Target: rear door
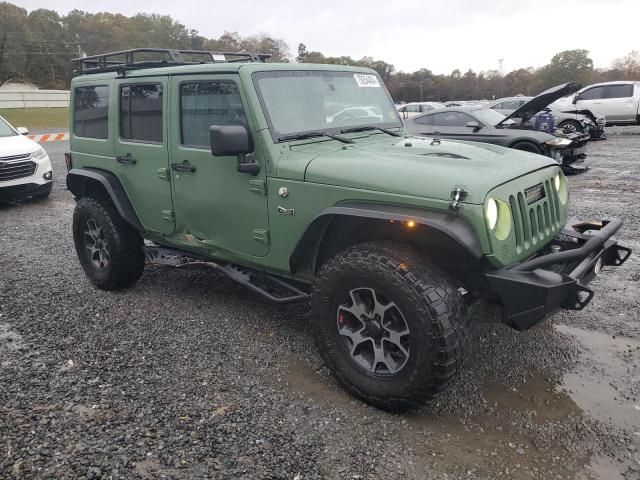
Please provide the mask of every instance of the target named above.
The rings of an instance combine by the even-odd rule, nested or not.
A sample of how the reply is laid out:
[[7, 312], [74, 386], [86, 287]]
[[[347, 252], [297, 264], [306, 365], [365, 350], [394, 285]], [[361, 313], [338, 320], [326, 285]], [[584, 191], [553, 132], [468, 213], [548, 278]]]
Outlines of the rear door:
[[144, 77], [119, 80], [117, 87], [117, 97], [118, 133], [115, 147], [116, 155], [116, 171], [143, 226], [148, 230], [163, 234], [171, 234], [174, 230], [174, 221], [170, 181], [167, 173], [168, 165], [168, 149], [167, 128], [169, 113], [168, 108], [167, 77]]
[[265, 256], [269, 250], [268, 215], [266, 189], [266, 172], [260, 143], [254, 141], [255, 151], [246, 155], [245, 162], [256, 161], [262, 165], [257, 176], [237, 171], [237, 156], [212, 156], [210, 147], [209, 127], [213, 125], [244, 125], [252, 132], [256, 132], [251, 117], [247, 115], [246, 103], [238, 74], [210, 74], [206, 75], [188, 75], [172, 77], [172, 96], [171, 107], [175, 113], [171, 129], [171, 171], [174, 188], [174, 199], [178, 231], [190, 234], [200, 241], [213, 247], [252, 256]]
[[607, 120], [617, 122], [635, 122], [637, 110], [636, 100], [634, 97], [634, 84], [613, 84], [606, 87], [605, 93], [603, 102], [607, 104]]

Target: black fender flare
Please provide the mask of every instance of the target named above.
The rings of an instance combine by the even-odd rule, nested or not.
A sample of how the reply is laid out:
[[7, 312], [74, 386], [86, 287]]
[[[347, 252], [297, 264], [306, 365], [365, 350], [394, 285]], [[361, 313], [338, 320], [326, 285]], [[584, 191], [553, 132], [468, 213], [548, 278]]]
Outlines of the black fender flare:
[[338, 216], [353, 217], [401, 222], [412, 221], [429, 229], [442, 233], [458, 247], [467, 253], [475, 260], [479, 262], [484, 256], [480, 242], [472, 226], [464, 219], [452, 211], [447, 212], [426, 210], [409, 206], [367, 203], [363, 202], [346, 202], [322, 210], [310, 221], [298, 242], [290, 258], [290, 269], [294, 273], [303, 269], [306, 264], [313, 274], [318, 251], [323, 239], [324, 235], [332, 220]]
[[66, 182], [68, 190], [72, 192], [75, 197], [80, 198], [87, 194], [87, 186], [89, 182], [96, 182], [102, 186], [111, 200], [120, 216], [132, 227], [137, 231], [143, 233], [144, 229], [118, 177], [112, 173], [107, 171], [95, 168], [73, 168], [67, 173]]

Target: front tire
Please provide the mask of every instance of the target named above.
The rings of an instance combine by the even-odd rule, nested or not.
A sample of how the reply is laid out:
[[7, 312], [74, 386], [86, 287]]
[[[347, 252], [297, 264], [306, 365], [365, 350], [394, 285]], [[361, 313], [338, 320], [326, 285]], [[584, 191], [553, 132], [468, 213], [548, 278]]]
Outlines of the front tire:
[[312, 298], [312, 320], [316, 333], [316, 341], [323, 359], [339, 381], [352, 395], [374, 406], [391, 411], [404, 411], [417, 407], [434, 398], [450, 384], [462, 367], [468, 340], [466, 325], [466, 307], [455, 284], [429, 261], [407, 247], [388, 243], [367, 243], [352, 247], [338, 254], [325, 263], [318, 276]]
[[140, 278], [144, 269], [145, 261], [142, 238], [123, 220], [109, 201], [91, 197], [82, 197], [77, 203], [73, 217], [73, 234], [76, 251], [83, 270], [94, 285], [103, 290], [116, 290], [123, 289], [132, 285]]
[[517, 150], [529, 152], [538, 154], [542, 154], [542, 152], [540, 148], [531, 142], [525, 141], [521, 142], [518, 142], [511, 146], [510, 148], [516, 149]]
[[579, 121], [573, 120], [568, 120], [563, 122], [558, 126], [566, 133], [581, 133], [582, 131], [582, 126]]

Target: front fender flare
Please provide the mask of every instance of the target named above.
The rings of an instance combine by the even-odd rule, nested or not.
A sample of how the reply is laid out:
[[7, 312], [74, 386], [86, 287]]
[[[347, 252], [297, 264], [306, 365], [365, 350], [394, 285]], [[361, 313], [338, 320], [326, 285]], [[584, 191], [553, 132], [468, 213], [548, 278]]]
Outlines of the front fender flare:
[[443, 234], [459, 248], [463, 250], [475, 260], [480, 261], [484, 255], [479, 238], [471, 225], [464, 219], [452, 212], [430, 211], [412, 207], [397, 205], [374, 204], [361, 202], [348, 202], [324, 209], [315, 216], [308, 225], [290, 257], [290, 268], [293, 273], [302, 270], [306, 266], [313, 274], [315, 266], [316, 256], [324, 235], [332, 220], [339, 216], [395, 221], [401, 222], [410, 220], [429, 229], [437, 231]]

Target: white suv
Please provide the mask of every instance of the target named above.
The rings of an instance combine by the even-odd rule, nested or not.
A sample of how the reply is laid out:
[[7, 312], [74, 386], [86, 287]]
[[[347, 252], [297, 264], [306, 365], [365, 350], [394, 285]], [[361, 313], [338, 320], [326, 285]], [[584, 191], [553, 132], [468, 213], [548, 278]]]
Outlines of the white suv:
[[585, 87], [571, 97], [562, 98], [550, 107], [565, 107], [569, 104], [574, 104], [576, 110], [589, 110], [597, 112], [605, 116], [607, 125], [624, 125], [640, 123], [640, 82], [630, 81], [618, 81], [595, 84]]
[[4, 118], [0, 117], [0, 201], [17, 199], [26, 197], [45, 198], [50, 194], [52, 187], [52, 169], [50, 160], [45, 150], [37, 143], [24, 136], [29, 133], [24, 127], [14, 128]]

